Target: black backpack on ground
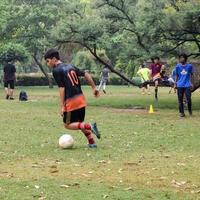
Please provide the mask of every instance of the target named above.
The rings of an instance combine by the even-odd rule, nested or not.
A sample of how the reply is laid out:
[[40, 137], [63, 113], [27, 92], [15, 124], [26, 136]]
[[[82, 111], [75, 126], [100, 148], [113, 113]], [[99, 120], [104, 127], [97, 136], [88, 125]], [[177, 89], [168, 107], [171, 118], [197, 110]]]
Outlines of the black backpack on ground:
[[19, 97], [19, 101], [27, 101], [28, 99], [27, 93], [24, 91], [20, 91]]

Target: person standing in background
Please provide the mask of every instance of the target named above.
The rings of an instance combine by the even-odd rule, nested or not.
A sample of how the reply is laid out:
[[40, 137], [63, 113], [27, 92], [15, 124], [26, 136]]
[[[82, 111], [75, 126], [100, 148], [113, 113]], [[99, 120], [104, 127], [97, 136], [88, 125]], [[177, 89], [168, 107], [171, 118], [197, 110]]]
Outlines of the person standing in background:
[[4, 75], [4, 85], [6, 96], [7, 101], [8, 99], [10, 100], [14, 100], [14, 99], [13, 95], [15, 86], [15, 81], [16, 77], [15, 76], [16, 70], [15, 65], [9, 62], [9, 63], [6, 64], [3, 69]]
[[190, 116], [192, 116], [192, 109], [191, 92], [192, 82], [193, 68], [192, 64], [188, 63], [187, 62], [188, 56], [185, 54], [180, 54], [179, 57], [179, 62], [176, 66], [176, 83], [178, 98], [179, 107], [179, 111], [180, 117], [185, 117], [184, 108], [184, 95], [186, 96], [187, 102], [188, 111]]
[[150, 92], [150, 87], [149, 83], [151, 72], [149, 68], [144, 64], [143, 63], [137, 72], [137, 74], [141, 79], [142, 84], [141, 86], [142, 90], [142, 94], [145, 94], [145, 88], [150, 96], [151, 93]]
[[158, 57], [154, 57], [156, 58], [152, 58], [153, 63], [150, 66], [151, 73], [152, 79], [155, 85], [155, 99], [158, 100], [158, 85], [160, 81], [161, 83], [162, 73], [163, 71], [165, 66], [162, 63], [161, 65], [160, 58]]
[[101, 73], [100, 78], [100, 83], [98, 87], [98, 91], [100, 91], [103, 86], [103, 91], [106, 95], [106, 89], [105, 91], [106, 87], [106, 84], [108, 80], [110, 71], [108, 67], [104, 66], [104, 67]]

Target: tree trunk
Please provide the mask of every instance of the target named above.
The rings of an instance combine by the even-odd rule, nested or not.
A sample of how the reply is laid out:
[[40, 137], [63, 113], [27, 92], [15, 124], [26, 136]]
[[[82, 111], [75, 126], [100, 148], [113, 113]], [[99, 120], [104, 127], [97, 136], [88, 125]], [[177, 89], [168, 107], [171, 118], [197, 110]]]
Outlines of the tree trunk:
[[39, 67], [40, 69], [47, 79], [48, 80], [49, 88], [53, 88], [53, 82], [51, 78], [49, 77], [48, 73], [44, 70], [43, 66], [38, 60], [35, 55], [34, 57], [33, 55], [33, 58], [36, 63]]
[[200, 87], [200, 81], [197, 82], [199, 83], [195, 83], [192, 88], [191, 91], [194, 92]]

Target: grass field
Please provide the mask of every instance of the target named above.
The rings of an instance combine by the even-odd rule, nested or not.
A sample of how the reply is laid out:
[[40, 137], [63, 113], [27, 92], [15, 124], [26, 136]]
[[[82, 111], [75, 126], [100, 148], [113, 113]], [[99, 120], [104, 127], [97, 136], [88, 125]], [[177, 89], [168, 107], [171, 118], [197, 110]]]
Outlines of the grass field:
[[[139, 89], [130, 87], [109, 86], [106, 94], [97, 99], [93, 98], [88, 87], [83, 88], [88, 100], [88, 105], [86, 121], [97, 121], [102, 134], [102, 139], [97, 141], [98, 149], [87, 149], [86, 140], [79, 132], [70, 132], [64, 129], [58, 113], [58, 88], [50, 89], [43, 87], [19, 88], [15, 91], [16, 100], [8, 101], [4, 99], [3, 89], [0, 89], [0, 194], [0, 200], [29, 200], [33, 199], [44, 200], [99, 200], [103, 199], [112, 200], [181, 200], [193, 200], [200, 199], [200, 100], [199, 91], [194, 93], [193, 98], [194, 116], [183, 119], [178, 118], [176, 94], [168, 95], [168, 89], [163, 88], [160, 92], [159, 103], [155, 103], [152, 96], [141, 95]], [[64, 133], [70, 133], [75, 139], [75, 147], [71, 150], [62, 150], [57, 147], [58, 138]], [[17, 99], [20, 89], [26, 89], [30, 100], [26, 102], [19, 102]], [[151, 103], [157, 111], [153, 114], [148, 114], [148, 108]]]

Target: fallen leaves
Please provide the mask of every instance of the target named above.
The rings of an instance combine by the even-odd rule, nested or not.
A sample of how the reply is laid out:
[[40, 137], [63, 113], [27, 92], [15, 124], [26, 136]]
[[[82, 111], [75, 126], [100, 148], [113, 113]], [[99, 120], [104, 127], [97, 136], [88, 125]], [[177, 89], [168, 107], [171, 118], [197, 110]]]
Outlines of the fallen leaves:
[[135, 165], [136, 166], [140, 164], [136, 162], [125, 162], [124, 165], [133, 166]]
[[175, 180], [171, 180], [173, 181], [171, 182], [174, 187], [180, 187], [184, 186], [187, 182], [188, 181], [179, 181], [179, 182]]
[[67, 185], [60, 185], [61, 188], [69, 188], [71, 186]]
[[35, 188], [37, 189], [41, 188], [37, 185], [35, 185]]
[[186, 164], [184, 163], [177, 163], [177, 166], [186, 166]]
[[108, 195], [103, 195], [103, 199], [105, 199], [109, 197]]
[[71, 184], [64, 184], [60, 185], [61, 188], [65, 188], [66, 189], [72, 187], [80, 187], [80, 184], [78, 183], [75, 183]]
[[200, 194], [200, 190], [195, 190], [197, 191], [193, 190], [192, 189], [191, 194]]
[[132, 187], [128, 187], [128, 188], [123, 189], [126, 191], [133, 191], [133, 188]]

